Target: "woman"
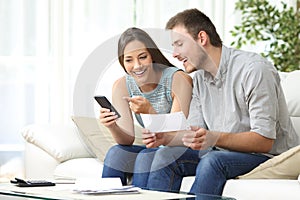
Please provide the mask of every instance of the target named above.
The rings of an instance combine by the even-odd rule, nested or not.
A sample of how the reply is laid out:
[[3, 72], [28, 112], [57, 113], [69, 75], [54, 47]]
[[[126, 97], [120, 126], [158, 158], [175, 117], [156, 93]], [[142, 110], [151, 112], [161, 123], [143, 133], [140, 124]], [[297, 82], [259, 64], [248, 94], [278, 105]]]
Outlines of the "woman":
[[[148, 34], [143, 30], [136, 28], [128, 28], [120, 37], [118, 44], [118, 56], [119, 62], [127, 74], [116, 81], [113, 86], [112, 98], [113, 104], [121, 115], [120, 118], [108, 109], [100, 108], [100, 122], [108, 128], [118, 145], [111, 147], [106, 156], [103, 170], [102, 177], [120, 177], [123, 185], [126, 185], [128, 176], [132, 174], [137, 154], [147, 148], [144, 146], [133, 145], [135, 138], [133, 113], [140, 126], [144, 126], [139, 113], [155, 114], [156, 113], [166, 113], [182, 111], [187, 117], [192, 93], [192, 79], [184, 72], [172, 65], [161, 52]], [[153, 149], [148, 151], [154, 151]]]

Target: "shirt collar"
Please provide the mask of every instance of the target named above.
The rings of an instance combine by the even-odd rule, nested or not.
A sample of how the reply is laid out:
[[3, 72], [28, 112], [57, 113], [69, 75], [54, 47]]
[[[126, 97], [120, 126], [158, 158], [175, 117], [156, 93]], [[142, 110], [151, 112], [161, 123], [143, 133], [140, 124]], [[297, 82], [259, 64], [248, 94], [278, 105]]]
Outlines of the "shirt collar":
[[219, 89], [222, 85], [222, 84], [225, 80], [228, 64], [228, 62], [230, 55], [230, 49], [223, 45], [222, 48], [221, 58], [217, 73], [215, 77], [212, 76], [209, 72], [205, 71], [204, 73], [205, 81], [209, 82], [208, 83], [216, 85]]

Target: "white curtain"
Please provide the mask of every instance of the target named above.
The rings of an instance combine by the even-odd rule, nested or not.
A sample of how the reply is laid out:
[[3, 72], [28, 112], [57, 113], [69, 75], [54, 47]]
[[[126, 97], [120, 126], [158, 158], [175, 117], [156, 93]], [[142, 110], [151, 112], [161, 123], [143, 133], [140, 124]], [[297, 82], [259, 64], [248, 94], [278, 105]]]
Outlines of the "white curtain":
[[141, 1], [137, 0], [137, 27], [154, 28], [164, 28], [167, 21], [173, 16], [177, 13], [190, 8], [196, 8], [205, 13], [212, 21], [215, 25], [220, 36], [225, 43], [230, 43], [231, 37], [229, 31], [232, 29], [238, 18], [238, 16], [234, 15], [234, 7], [236, 0], [211, 0], [207, 1], [203, 0], [163, 0]]
[[[15, 144], [23, 141], [19, 134], [20, 129], [27, 124], [36, 123], [71, 123], [70, 117], [73, 111], [73, 92], [75, 82], [82, 65], [89, 54], [102, 43], [124, 31], [127, 27], [136, 26], [142, 28], [159, 28], [164, 29], [165, 24], [170, 17], [185, 9], [196, 7], [208, 15], [215, 24], [225, 44], [231, 43], [229, 31], [236, 22], [234, 11], [234, 1], [216, 0], [187, 0], [183, 1], [179, 0], [68, 0], [0, 0], [0, 90], [1, 94], [0, 103], [1, 114], [0, 119], [0, 144]], [[108, 71], [101, 89], [105, 93], [110, 94], [111, 86], [115, 78], [125, 73], [116, 62], [116, 66]]]

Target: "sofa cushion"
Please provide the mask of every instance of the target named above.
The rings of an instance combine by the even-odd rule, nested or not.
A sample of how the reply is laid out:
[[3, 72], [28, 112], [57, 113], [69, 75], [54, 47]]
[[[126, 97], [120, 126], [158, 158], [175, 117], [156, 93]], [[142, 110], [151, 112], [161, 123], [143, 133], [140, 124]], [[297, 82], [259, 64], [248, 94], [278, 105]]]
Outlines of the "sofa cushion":
[[20, 131], [25, 140], [30, 143], [35, 145], [43, 150], [55, 159], [60, 162], [66, 161], [75, 158], [87, 157], [91, 157], [91, 156], [81, 143], [81, 142], [78, 138], [74, 133], [78, 129], [74, 126], [54, 125], [47, 124], [47, 125], [36, 124], [34, 125], [29, 125], [25, 127]]
[[300, 84], [300, 70], [298, 70], [288, 73], [285, 78], [283, 78], [281, 82], [285, 97], [287, 103], [290, 116], [295, 117], [300, 117], [300, 92], [298, 88]]
[[53, 175], [54, 179], [58, 180], [62, 179], [63, 180], [73, 180], [83, 178], [101, 178], [102, 174], [103, 164], [98, 160], [95, 158], [78, 158], [76, 159], [72, 159], [64, 162], [58, 165], [55, 170]]
[[[77, 126], [79, 130], [78, 132], [80, 137], [88, 150], [96, 157], [101, 161], [103, 162], [106, 153], [110, 147], [116, 144], [110, 132], [105, 126], [101, 124], [100, 120], [96, 118], [86, 117], [79, 117], [73, 116], [72, 119]], [[142, 144], [141, 137], [136, 137], [135, 144]], [[139, 135], [141, 131], [140, 131], [138, 126], [134, 127], [136, 128], [135, 132]]]
[[297, 178], [300, 173], [300, 145], [299, 145], [295, 147], [277, 156], [276, 156], [261, 164], [257, 167], [248, 173], [244, 175], [238, 177], [238, 178], [243, 179], [297, 179]]
[[297, 182], [297, 180], [286, 180], [280, 179], [282, 180], [274, 179], [251, 179], [253, 180], [245, 179], [232, 179], [227, 181], [224, 187], [223, 191], [222, 196], [226, 196], [234, 198], [238, 200], [294, 200], [299, 199], [300, 195], [300, 186]]

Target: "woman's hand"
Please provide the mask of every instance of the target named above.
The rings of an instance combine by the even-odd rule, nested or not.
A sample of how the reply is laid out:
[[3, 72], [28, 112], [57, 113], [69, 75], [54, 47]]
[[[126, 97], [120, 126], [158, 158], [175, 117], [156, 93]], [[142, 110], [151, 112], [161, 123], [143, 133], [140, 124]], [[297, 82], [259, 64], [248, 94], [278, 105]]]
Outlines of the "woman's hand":
[[155, 148], [163, 144], [164, 142], [164, 133], [153, 133], [151, 132], [147, 129], [142, 129], [142, 132], [143, 142], [146, 146], [148, 148]]
[[135, 96], [133, 97], [123, 97], [123, 99], [126, 99], [128, 101], [130, 109], [134, 112], [138, 114], [142, 113], [147, 114], [155, 114], [156, 112], [149, 101], [144, 97], [140, 96]]
[[108, 128], [110, 128], [116, 124], [116, 121], [118, 117], [115, 112], [111, 112], [109, 109], [105, 108], [100, 108], [100, 117], [99, 115], [100, 121], [101, 123]]

